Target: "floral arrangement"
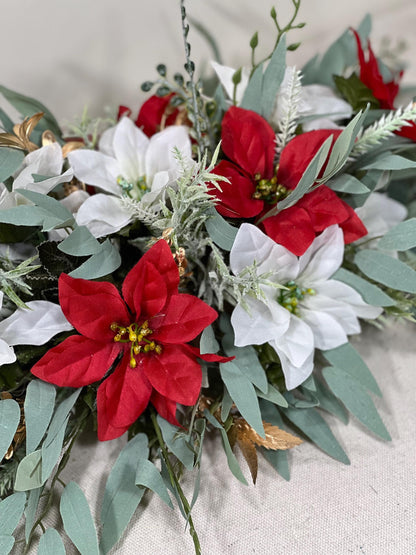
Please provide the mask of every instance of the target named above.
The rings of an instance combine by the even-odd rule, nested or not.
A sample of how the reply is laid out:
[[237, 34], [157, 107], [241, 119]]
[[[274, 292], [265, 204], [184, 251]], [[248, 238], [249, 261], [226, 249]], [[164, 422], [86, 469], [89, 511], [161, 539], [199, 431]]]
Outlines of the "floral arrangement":
[[[257, 60], [258, 34], [250, 39], [251, 65], [234, 69], [212, 61], [217, 83], [207, 91], [192, 62], [185, 5], [181, 2], [186, 74], [176, 73], [171, 80], [164, 65], [157, 66], [158, 78], [141, 86], [151, 94], [136, 115], [122, 105], [113, 119], [90, 120], [86, 114], [64, 133], [50, 111], [39, 102], [1, 86], [0, 93], [23, 117], [17, 124], [1, 109], [0, 158], [0, 389], [0, 552], [9, 554], [16, 540], [27, 553], [35, 537], [39, 538], [39, 553], [64, 553], [63, 541], [57, 530], [42, 525], [54, 495], [59, 495], [63, 529], [81, 554], [108, 553], [121, 536], [146, 491], [151, 490], [171, 507], [174, 500], [188, 523], [197, 554], [201, 549], [191, 514], [197, 497], [204, 438], [209, 433], [220, 434], [231, 474], [247, 484], [233, 449], [240, 448], [255, 483], [260, 452], [285, 480], [290, 478], [287, 451], [307, 438], [327, 454], [348, 465], [349, 459], [322, 416], [327, 411], [347, 423], [349, 412], [384, 441], [391, 438], [371, 398], [381, 393], [374, 376], [349, 341], [368, 322], [382, 328], [388, 318], [414, 320], [416, 304], [416, 219], [411, 217], [416, 205], [416, 104], [399, 105], [397, 100], [403, 68], [396, 59], [389, 67], [374, 55], [369, 38], [371, 20], [367, 16], [356, 30], [348, 29], [321, 57], [314, 56], [301, 71], [286, 63], [287, 54], [300, 45], [287, 42], [291, 31], [305, 25], [297, 22], [300, 0], [292, 0], [294, 14], [287, 26], [280, 25], [275, 8], [270, 11], [277, 32], [274, 50], [265, 59]], [[108, 476], [97, 529], [83, 491], [75, 482], [63, 483], [60, 477], [70, 457], [72, 446], [87, 425], [102, 442], [127, 434], [129, 439]], [[187, 501], [179, 482], [184, 469], [197, 472], [193, 501]], [[15, 538], [13, 534], [21, 519], [25, 538]]]

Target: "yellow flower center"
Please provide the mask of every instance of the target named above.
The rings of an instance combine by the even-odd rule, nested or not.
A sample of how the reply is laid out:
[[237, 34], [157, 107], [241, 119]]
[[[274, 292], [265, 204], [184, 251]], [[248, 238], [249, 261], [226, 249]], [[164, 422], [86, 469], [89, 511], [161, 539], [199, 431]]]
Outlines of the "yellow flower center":
[[316, 291], [311, 288], [301, 288], [292, 280], [284, 284], [285, 289], [281, 289], [277, 300], [281, 305], [294, 315], [299, 316], [300, 314], [299, 305], [300, 301], [304, 300], [305, 295], [315, 295]]
[[262, 200], [269, 204], [274, 204], [284, 199], [288, 195], [289, 191], [287, 188], [277, 182], [277, 177], [275, 176], [270, 179], [265, 179], [261, 178], [260, 174], [255, 174], [256, 189], [252, 197], [257, 200]]
[[136, 355], [143, 353], [155, 352], [160, 355], [162, 352], [162, 346], [147, 338], [154, 332], [149, 327], [148, 321], [144, 321], [140, 326], [136, 323], [133, 323], [126, 327], [122, 326], [115, 322], [110, 325], [110, 329], [115, 333], [113, 341], [119, 343], [130, 343], [130, 367], [133, 368], [137, 367]]

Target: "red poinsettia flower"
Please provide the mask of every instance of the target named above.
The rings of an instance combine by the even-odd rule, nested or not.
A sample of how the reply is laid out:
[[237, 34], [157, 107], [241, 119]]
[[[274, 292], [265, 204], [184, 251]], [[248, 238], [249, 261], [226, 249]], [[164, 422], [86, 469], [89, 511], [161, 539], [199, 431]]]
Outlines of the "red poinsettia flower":
[[146, 253], [127, 275], [122, 286], [122, 297], [113, 284], [76, 279], [62, 273], [59, 279], [59, 294], [60, 304], [67, 319], [80, 334], [71, 336], [45, 354], [32, 368], [32, 373], [43, 380], [60, 386], [81, 387], [102, 380], [97, 393], [98, 439], [108, 440], [121, 436], [142, 413], [150, 401], [162, 417], [176, 424], [176, 404], [193, 405], [197, 400], [201, 386], [202, 372], [197, 357], [207, 360], [231, 360], [215, 355], [200, 355], [199, 350], [186, 344], [216, 319], [217, 313], [203, 301], [191, 295], [178, 293], [179, 273], [168, 245], [161, 239]]
[[163, 122], [163, 127], [176, 124], [175, 123], [179, 113], [178, 108], [174, 108], [169, 104], [171, 99], [175, 95], [172, 93], [162, 97], [152, 96], [146, 101], [142, 105], [135, 123], [149, 138], [161, 129], [161, 125]]
[[[296, 187], [303, 173], [323, 143], [329, 136], [338, 137], [341, 131], [327, 130], [318, 130], [305, 133], [293, 138], [282, 151], [278, 167], [274, 166], [275, 148], [275, 133], [267, 121], [255, 112], [232, 106], [224, 116], [222, 124], [222, 147], [225, 154], [231, 161], [222, 161], [214, 168], [214, 173], [227, 177], [231, 184], [222, 183], [222, 192], [215, 188], [210, 191], [218, 198], [217, 211], [224, 216], [234, 218], [250, 218], [261, 216]], [[345, 242], [349, 243], [365, 235], [367, 231], [353, 209], [326, 186], [322, 185], [313, 191], [305, 195], [293, 206], [282, 211], [277, 215], [269, 217], [260, 224], [268, 236], [298, 256], [302, 255], [313, 241], [316, 236], [330, 225], [337, 224], [343, 229]]]

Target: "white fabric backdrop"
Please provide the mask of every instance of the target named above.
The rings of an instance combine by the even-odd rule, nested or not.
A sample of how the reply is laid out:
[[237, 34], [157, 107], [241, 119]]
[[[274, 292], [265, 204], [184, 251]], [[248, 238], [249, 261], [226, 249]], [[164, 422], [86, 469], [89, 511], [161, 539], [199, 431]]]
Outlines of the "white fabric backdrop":
[[[194, 519], [205, 555], [267, 553], [314, 555], [323, 554], [409, 555], [416, 552], [415, 527], [416, 510], [415, 441], [416, 397], [414, 327], [393, 325], [384, 335], [373, 329], [367, 329], [358, 346], [377, 378], [385, 398], [375, 401], [393, 438], [391, 443], [380, 442], [354, 420], [346, 427], [328, 416], [331, 425], [351, 460], [351, 466], [344, 466], [328, 457], [309, 444], [304, 444], [291, 452], [292, 480], [286, 484], [264, 460], [260, 464], [257, 486], [244, 487], [229, 472], [222, 450], [215, 439], [204, 454], [201, 494], [194, 510]], [[87, 103], [92, 115], [100, 115], [105, 106], [123, 103], [137, 108], [144, 97], [139, 88], [141, 81], [155, 77], [154, 66], [163, 60], [172, 73], [182, 67], [183, 61], [178, 2], [171, 0], [74, 0], [70, 2], [18, 0], [1, 4], [2, 26], [0, 41], [2, 56], [2, 84], [34, 97], [45, 103], [61, 121], [79, 115]], [[408, 82], [416, 81], [416, 33], [416, 6], [414, 0], [351, 0], [342, 3], [331, 0], [303, 1], [300, 18], [309, 25], [292, 40], [302, 40], [303, 45], [288, 62], [300, 65], [316, 52], [322, 51], [349, 25], [356, 26], [367, 11], [373, 13], [373, 45], [377, 48], [384, 34], [396, 40], [405, 38], [409, 46], [407, 59], [414, 64], [405, 75]], [[255, 30], [259, 30], [262, 47], [267, 50], [273, 40], [273, 26], [267, 15], [273, 2], [266, 0], [188, 0], [189, 14], [210, 27], [217, 39], [226, 62], [231, 65], [243, 63], [249, 53], [248, 41]], [[146, 511], [138, 510], [137, 518], [113, 553], [131, 555], [172, 553], [176, 555], [192, 553], [192, 543], [179, 511], [171, 511], [155, 496], [146, 497]], [[124, 440], [100, 444], [85, 438], [76, 449], [64, 476], [65, 481], [76, 480], [84, 490], [92, 507], [99, 508], [104, 482]], [[207, 43], [191, 31], [194, 60], [199, 61], [211, 57]], [[279, 0], [278, 7], [287, 15], [290, 11], [290, 0]], [[192, 490], [192, 481], [188, 477], [184, 483], [188, 496]], [[73, 546], [68, 546], [68, 553], [75, 553]]]

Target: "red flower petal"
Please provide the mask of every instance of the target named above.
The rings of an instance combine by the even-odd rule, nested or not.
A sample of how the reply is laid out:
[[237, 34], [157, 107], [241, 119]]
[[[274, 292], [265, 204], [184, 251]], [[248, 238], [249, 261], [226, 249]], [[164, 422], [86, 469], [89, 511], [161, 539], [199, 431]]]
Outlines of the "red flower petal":
[[369, 233], [361, 220], [358, 216], [353, 208], [346, 203], [344, 203], [348, 213], [348, 218], [339, 224], [343, 231], [344, 235], [344, 239], [345, 245], [355, 241]]
[[235, 356], [227, 357], [213, 353], [201, 354], [199, 349], [190, 345], [182, 345], [188, 352], [201, 359], [208, 362], [219, 362], [223, 363], [231, 361], [235, 359]]
[[[142, 295], [142, 293], [136, 292], [137, 284], [140, 280], [145, 266], [147, 262], [151, 263], [156, 269], [165, 284], [168, 296], [177, 293], [179, 282], [179, 272], [169, 247], [166, 241], [162, 239], [155, 243], [143, 256], [127, 275], [123, 283], [122, 290], [123, 296], [128, 306], [133, 310], [137, 307], [135, 299], [136, 295]], [[140, 308], [140, 301], [139, 299], [137, 308]]]
[[142, 105], [135, 123], [147, 136], [151, 136], [160, 130], [160, 125], [163, 118], [165, 117], [165, 125], [174, 125], [178, 113], [178, 109], [171, 109], [169, 105], [170, 100], [173, 95], [173, 93], [163, 97], [152, 96], [146, 101]]
[[254, 112], [233, 106], [226, 113], [222, 122], [222, 148], [224, 152], [230, 159], [253, 177], [258, 173], [264, 178], [269, 179], [273, 176], [274, 168], [275, 142], [275, 133], [271, 127], [264, 118]]
[[153, 390], [150, 400], [153, 405], [160, 416], [172, 424], [176, 426], [181, 426], [179, 422], [177, 421], [176, 416], [177, 403], [167, 398], [160, 394], [155, 390]]
[[117, 121], [118, 121], [124, 116], [130, 117], [128, 116], [130, 116], [132, 112], [130, 108], [122, 105], [120, 105], [118, 111], [117, 117]]
[[139, 364], [137, 368], [134, 369], [129, 366], [130, 352], [126, 351], [122, 360], [115, 370], [98, 388], [97, 397], [98, 437], [101, 440], [108, 440], [117, 437], [126, 431], [130, 425], [134, 423], [146, 408], [150, 399], [152, 389], [143, 372], [143, 366]]
[[164, 310], [163, 319], [159, 320], [159, 316], [150, 323], [152, 329], [156, 328], [151, 338], [156, 342], [169, 343], [186, 343], [192, 340], [217, 318], [217, 312], [204, 302], [193, 295], [183, 294], [178, 294], [172, 296]]
[[164, 345], [163, 350], [161, 355], [153, 354], [143, 355], [143, 368], [146, 376], [154, 388], [162, 395], [176, 402], [188, 405], [193, 405], [196, 401], [200, 391], [202, 379], [202, 373], [201, 368], [195, 357], [180, 345]]
[[307, 167], [322, 145], [328, 137], [332, 135], [335, 139], [340, 135], [341, 131], [335, 130], [316, 130], [304, 133], [295, 137], [286, 145], [281, 154], [277, 176], [278, 183], [289, 189], [294, 189], [300, 180]]
[[154, 265], [146, 260], [141, 259], [131, 271], [128, 276], [135, 276], [134, 285], [129, 278], [129, 283], [133, 286], [132, 290], [126, 288], [124, 281], [123, 288], [123, 293], [126, 293], [129, 299], [128, 304], [135, 316], [135, 320], [142, 319], [147, 319], [159, 313], [166, 303], [167, 299], [167, 288], [162, 276]]
[[110, 368], [120, 350], [120, 346], [113, 343], [101, 343], [78, 335], [74, 335], [67, 338], [55, 347], [51, 349], [32, 367], [31, 372], [39, 378], [47, 382], [63, 387], [81, 387], [101, 380]]
[[297, 205], [307, 211], [311, 219], [312, 225], [315, 232], [320, 232], [332, 225], [345, 221], [349, 216], [348, 205], [339, 198], [336, 193], [323, 184], [320, 187], [302, 197]]
[[59, 299], [61, 307], [67, 319], [82, 335], [100, 342], [113, 339], [114, 334], [110, 329], [111, 323], [116, 322], [122, 325], [129, 325], [130, 317], [124, 302], [115, 286], [107, 282], [95, 282], [87, 280], [73, 278], [66, 274], [61, 274], [59, 281]]
[[261, 226], [264, 230], [266, 234], [276, 242], [282, 245], [294, 254], [300, 256], [304, 253], [313, 241], [315, 237], [315, 233], [310, 216], [306, 210], [296, 205], [284, 210], [277, 215], [268, 218], [262, 222]]
[[222, 161], [214, 168], [213, 173], [224, 176], [229, 179], [230, 183], [223, 182], [219, 182], [222, 192], [212, 185], [209, 191], [220, 201], [216, 206], [217, 211], [224, 216], [234, 218], [250, 218], [259, 214], [263, 208], [264, 201], [253, 199], [253, 195], [255, 191], [255, 186], [252, 179], [242, 174], [238, 167], [231, 163], [226, 161]]

